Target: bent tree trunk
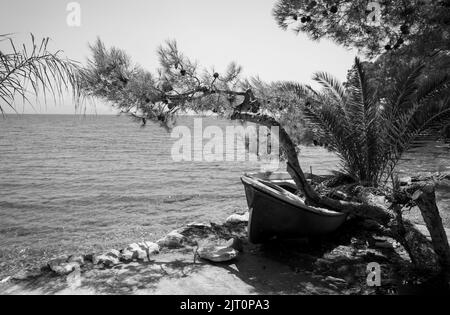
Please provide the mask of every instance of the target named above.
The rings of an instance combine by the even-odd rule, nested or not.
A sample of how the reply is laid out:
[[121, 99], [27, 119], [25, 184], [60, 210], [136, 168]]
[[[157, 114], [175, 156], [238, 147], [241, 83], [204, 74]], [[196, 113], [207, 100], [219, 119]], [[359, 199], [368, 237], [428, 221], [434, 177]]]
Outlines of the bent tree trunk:
[[[233, 120], [242, 120], [262, 125], [268, 127], [275, 126], [279, 128], [279, 141], [285, 152], [288, 162], [288, 171], [294, 180], [299, 190], [303, 192], [308, 203], [314, 205], [349, 214], [367, 219], [371, 219], [376, 221], [387, 228], [390, 232], [391, 236], [404, 246], [416, 267], [423, 269], [428, 269], [435, 270], [442, 266], [447, 266], [450, 250], [443, 245], [442, 222], [436, 219], [436, 215], [440, 218], [436, 208], [432, 209], [431, 200], [424, 200], [422, 206], [423, 215], [429, 217], [427, 227], [432, 229], [436, 241], [431, 244], [427, 238], [418, 230], [415, 227], [413, 223], [407, 220], [398, 220], [394, 213], [383, 205], [378, 204], [372, 201], [369, 195], [365, 197], [365, 203], [350, 202], [337, 200], [322, 196], [317, 193], [308, 182], [301, 168], [295, 146], [291, 139], [285, 130], [273, 117], [245, 112], [235, 111], [230, 118]], [[438, 232], [434, 232], [432, 226], [439, 225]], [[442, 257], [436, 258], [435, 253]], [[437, 266], [436, 261], [441, 263]]]
[[438, 262], [443, 272], [449, 275], [450, 271], [450, 248], [445, 230], [443, 227], [442, 220], [439, 214], [439, 211], [436, 205], [435, 190], [434, 185], [428, 184], [420, 188], [413, 194], [412, 198], [416, 203], [420, 209], [421, 213], [431, 237], [432, 243], [438, 259]]

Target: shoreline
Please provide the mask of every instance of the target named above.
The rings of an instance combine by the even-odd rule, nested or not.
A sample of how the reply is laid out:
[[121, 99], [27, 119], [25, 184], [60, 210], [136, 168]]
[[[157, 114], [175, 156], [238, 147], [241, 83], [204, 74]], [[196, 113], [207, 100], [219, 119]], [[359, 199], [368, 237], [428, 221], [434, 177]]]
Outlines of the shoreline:
[[[135, 243], [119, 250], [113, 249], [106, 252], [78, 256], [74, 255], [52, 260], [40, 268], [23, 271], [0, 281], [0, 294], [213, 294], [399, 294], [400, 283], [408, 276], [410, 264], [402, 249], [390, 239], [380, 234], [379, 230], [368, 222], [348, 222], [335, 234], [319, 240], [300, 240], [276, 241], [260, 245], [249, 244], [246, 237], [246, 216], [232, 215], [223, 224], [209, 223], [192, 223], [173, 231], [158, 241]], [[382, 270], [382, 287], [367, 287], [367, 265], [370, 261], [379, 263]], [[237, 256], [214, 256], [227, 261], [215, 262], [199, 257], [199, 252], [204, 248], [213, 250], [218, 246], [226, 247]]]

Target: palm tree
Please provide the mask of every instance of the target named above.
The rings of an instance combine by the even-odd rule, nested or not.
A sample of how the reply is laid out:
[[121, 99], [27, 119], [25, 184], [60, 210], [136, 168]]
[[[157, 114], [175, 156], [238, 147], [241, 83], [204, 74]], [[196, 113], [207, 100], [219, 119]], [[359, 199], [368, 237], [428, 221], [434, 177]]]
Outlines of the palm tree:
[[71, 90], [73, 98], [77, 101], [81, 99], [80, 68], [77, 63], [62, 56], [61, 51], [51, 52], [47, 49], [49, 38], [42, 39], [39, 43], [35, 41], [35, 37], [31, 33], [31, 47], [29, 48], [24, 44], [18, 49], [9, 34], [0, 34], [0, 43], [6, 43], [9, 52], [0, 51], [0, 112], [4, 114], [4, 106], [9, 107], [16, 112], [15, 97], [17, 96], [21, 97], [23, 102], [32, 105], [30, 98], [30, 93], [36, 97], [42, 95], [47, 100], [47, 94], [51, 94], [54, 100], [61, 97], [65, 91]]
[[347, 82], [343, 84], [329, 74], [321, 72], [314, 75], [314, 80], [322, 85], [324, 89], [319, 92], [312, 89], [290, 83], [283, 88], [293, 91], [306, 102], [302, 108], [308, 124], [313, 130], [318, 141], [327, 144], [329, 149], [339, 156], [343, 170], [361, 184], [375, 187], [381, 182], [390, 178], [402, 154], [409, 149], [419, 136], [439, 134], [434, 131], [450, 122], [450, 105], [448, 91], [450, 79], [448, 75], [437, 75], [418, 82], [424, 65], [417, 65], [401, 74], [395, 81], [392, 95], [383, 98], [379, 96], [376, 81], [368, 77], [367, 72], [360, 60], [356, 58]]

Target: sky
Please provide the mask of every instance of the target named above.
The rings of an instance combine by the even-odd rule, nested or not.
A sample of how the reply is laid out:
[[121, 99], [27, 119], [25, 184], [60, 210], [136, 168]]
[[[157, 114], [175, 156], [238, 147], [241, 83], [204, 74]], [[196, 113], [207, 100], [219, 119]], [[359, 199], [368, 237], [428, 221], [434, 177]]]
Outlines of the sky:
[[[352, 51], [325, 40], [318, 42], [312, 41], [302, 34], [297, 35], [292, 30], [284, 31], [278, 27], [272, 15], [275, 0], [127, 0], [78, 0], [81, 11], [80, 27], [69, 26], [67, 22], [68, 14], [67, 5], [74, 1], [58, 0], [0, 0], [0, 33], [14, 33], [14, 38], [19, 42], [29, 41], [30, 31], [38, 38], [51, 37], [50, 48], [56, 50], [61, 49], [70, 58], [85, 63], [89, 55], [88, 45], [100, 37], [107, 46], [114, 46], [124, 49], [132, 58], [133, 62], [153, 71], [158, 67], [156, 48], [170, 38], [177, 40], [179, 48], [188, 56], [207, 68], [213, 67], [220, 73], [230, 62], [235, 61], [244, 68], [244, 76], [258, 76], [266, 81], [289, 80], [312, 84], [312, 74], [317, 71], [327, 71], [343, 81], [356, 55], [356, 51]], [[54, 105], [53, 101], [33, 107], [27, 106], [23, 107], [21, 100], [17, 105], [20, 113], [59, 114], [74, 114], [74, 104], [68, 100], [61, 104]], [[111, 106], [97, 101], [95, 105], [88, 105], [86, 113], [107, 114], [114, 114]], [[6, 42], [1, 42], [0, 49], [5, 49]]]

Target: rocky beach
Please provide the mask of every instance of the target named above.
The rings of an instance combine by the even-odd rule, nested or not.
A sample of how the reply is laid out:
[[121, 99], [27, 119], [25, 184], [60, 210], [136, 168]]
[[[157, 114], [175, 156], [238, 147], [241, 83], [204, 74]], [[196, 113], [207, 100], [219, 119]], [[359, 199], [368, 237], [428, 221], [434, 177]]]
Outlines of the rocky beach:
[[[113, 249], [100, 253], [93, 253], [56, 258], [41, 267], [21, 271], [0, 281], [0, 294], [185, 294], [189, 295], [204, 294], [346, 294], [405, 294], [421, 292], [441, 293], [439, 283], [422, 282], [421, 275], [415, 274], [408, 256], [402, 246], [384, 234], [382, 227], [374, 222], [351, 219], [333, 235], [318, 239], [277, 240], [261, 245], [250, 244], [247, 240], [248, 213], [231, 215], [224, 224], [208, 223], [192, 223], [173, 231], [155, 242], [143, 242], [131, 244], [122, 249]], [[381, 286], [369, 286], [367, 281], [369, 273], [367, 268], [369, 263], [378, 263], [381, 268]]]

